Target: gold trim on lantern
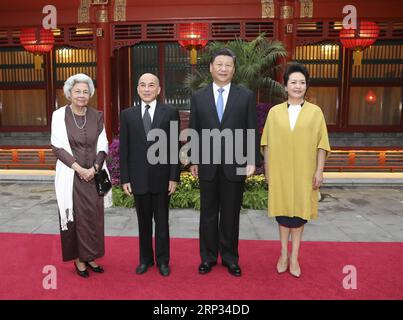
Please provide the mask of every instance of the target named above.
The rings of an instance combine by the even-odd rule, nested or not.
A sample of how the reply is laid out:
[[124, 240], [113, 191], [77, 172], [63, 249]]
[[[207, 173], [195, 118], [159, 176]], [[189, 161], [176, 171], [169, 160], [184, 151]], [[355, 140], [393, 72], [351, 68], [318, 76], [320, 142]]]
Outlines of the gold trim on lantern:
[[35, 54], [34, 57], [34, 69], [37, 70], [41, 70], [42, 68], [43, 59], [42, 55], [38, 54]]
[[354, 67], [361, 66], [362, 64], [363, 53], [362, 49], [357, 49], [353, 51], [353, 65]]
[[192, 46], [190, 50], [190, 64], [192, 65], [196, 65], [197, 63], [197, 48], [193, 46]]

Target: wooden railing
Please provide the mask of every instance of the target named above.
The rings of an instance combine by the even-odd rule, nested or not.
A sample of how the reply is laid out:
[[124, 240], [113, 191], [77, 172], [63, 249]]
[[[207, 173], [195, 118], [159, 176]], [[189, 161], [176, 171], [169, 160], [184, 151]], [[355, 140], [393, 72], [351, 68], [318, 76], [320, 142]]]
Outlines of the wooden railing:
[[399, 150], [333, 150], [326, 162], [325, 169], [326, 172], [333, 171], [346, 172], [350, 171], [393, 172], [403, 172], [403, 149]]
[[51, 149], [0, 149], [0, 169], [55, 169], [56, 158]]
[[[325, 171], [330, 172], [334, 171], [341, 172], [357, 171], [384, 172], [403, 172], [403, 148], [395, 150], [333, 150], [326, 162]], [[0, 169], [55, 169], [55, 165], [56, 159], [50, 148], [32, 149], [23, 149], [0, 149]]]

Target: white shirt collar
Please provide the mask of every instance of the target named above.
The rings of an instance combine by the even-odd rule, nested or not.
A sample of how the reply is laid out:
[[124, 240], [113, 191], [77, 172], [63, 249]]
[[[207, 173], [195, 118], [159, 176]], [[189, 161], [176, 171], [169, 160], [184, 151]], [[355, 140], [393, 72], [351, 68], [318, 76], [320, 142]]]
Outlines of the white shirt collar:
[[[229, 93], [231, 85], [231, 82], [229, 83], [223, 87], [222, 88], [224, 89], [224, 93]], [[220, 87], [221, 89], [221, 87], [217, 85], [217, 84], [213, 82], [213, 89], [215, 93], [217, 92]]]
[[142, 111], [144, 111], [146, 105], [149, 105], [150, 107], [150, 109], [148, 110], [152, 111], [150, 110], [154, 111], [156, 107], [157, 101], [158, 100], [153, 100], [153, 101], [149, 103], [144, 103], [146, 102], [142, 101], [141, 102]]
[[[228, 83], [228, 84], [221, 88], [225, 89], [224, 90], [222, 94], [223, 98], [223, 110], [225, 111], [226, 106], [229, 95], [230, 87], [231, 87], [231, 83]], [[218, 89], [220, 88], [218, 85], [213, 82], [213, 89], [214, 99], [216, 103], [219, 95]]]
[[153, 101], [149, 103], [145, 103], [144, 101], [141, 101], [141, 113], [143, 118], [145, 111], [145, 106], [148, 105], [150, 106], [149, 111], [150, 116], [152, 121], [153, 119], [156, 107], [157, 101], [158, 100], [153, 100]]

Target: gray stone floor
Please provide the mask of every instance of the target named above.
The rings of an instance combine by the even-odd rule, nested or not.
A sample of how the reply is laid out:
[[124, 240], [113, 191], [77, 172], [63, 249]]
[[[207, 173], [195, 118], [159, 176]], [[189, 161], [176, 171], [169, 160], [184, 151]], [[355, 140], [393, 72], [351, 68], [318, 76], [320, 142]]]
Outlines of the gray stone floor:
[[[361, 186], [357, 187], [347, 186], [340, 187], [323, 187], [321, 191], [324, 199], [319, 204], [319, 218], [308, 223], [304, 232], [304, 241], [347, 241], [370, 242], [403, 242], [403, 186]], [[14, 181], [10, 182], [0, 182], [0, 232], [32, 233], [59, 234], [57, 209], [53, 183], [49, 182], [29, 182]], [[240, 239], [257, 239], [278, 240], [278, 235], [277, 225], [274, 219], [268, 217], [266, 211], [260, 210], [243, 210], [240, 222]], [[138, 236], [137, 219], [134, 209], [120, 208], [110, 208], [105, 210], [105, 234], [111, 236]], [[198, 226], [199, 212], [191, 209], [170, 210], [170, 237], [198, 238]]]

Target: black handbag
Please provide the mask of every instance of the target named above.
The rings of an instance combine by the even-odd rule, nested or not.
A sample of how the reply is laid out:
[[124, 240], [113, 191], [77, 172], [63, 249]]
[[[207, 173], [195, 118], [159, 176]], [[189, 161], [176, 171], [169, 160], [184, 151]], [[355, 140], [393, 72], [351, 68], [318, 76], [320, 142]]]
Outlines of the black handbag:
[[111, 188], [112, 188], [112, 184], [105, 169], [103, 169], [96, 173], [95, 173], [94, 177], [96, 189], [99, 196], [103, 196], [108, 193]]

